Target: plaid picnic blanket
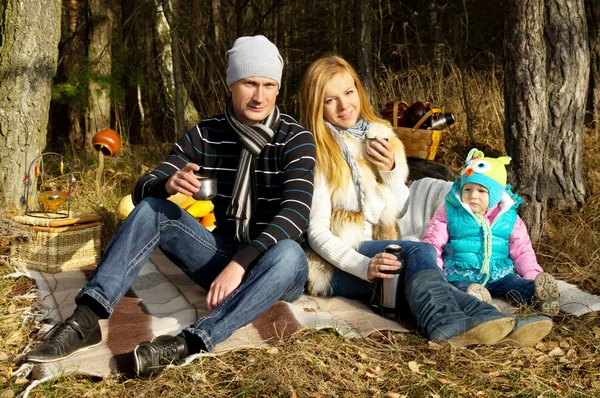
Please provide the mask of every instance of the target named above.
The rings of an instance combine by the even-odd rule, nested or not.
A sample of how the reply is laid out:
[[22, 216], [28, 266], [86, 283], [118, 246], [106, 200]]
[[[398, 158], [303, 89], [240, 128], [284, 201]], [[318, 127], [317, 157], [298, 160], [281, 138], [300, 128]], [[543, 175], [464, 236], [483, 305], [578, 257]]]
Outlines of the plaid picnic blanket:
[[[77, 374], [104, 377], [117, 372], [131, 375], [133, 367], [132, 350], [140, 343], [162, 334], [177, 334], [182, 329], [208, 313], [205, 303], [206, 292], [190, 279], [164, 256], [160, 250], [156, 250], [142, 269], [131, 288], [109, 319], [100, 321], [103, 337], [101, 345], [79, 352], [64, 360], [34, 366], [32, 377], [38, 379], [65, 374]], [[303, 328], [323, 329], [330, 328], [347, 337], [367, 336], [377, 331], [386, 330], [404, 332], [409, 330], [397, 322], [374, 313], [364, 302], [339, 297], [321, 298], [304, 295], [294, 303], [279, 302], [252, 323], [240, 329], [225, 341], [217, 345], [211, 356], [241, 348], [267, 347], [272, 339], [284, 339]], [[44, 333], [53, 325], [69, 317], [75, 308], [74, 298], [93, 272], [92, 268], [65, 271], [53, 274], [26, 270], [35, 281], [39, 293], [41, 317], [46, 321], [39, 334]]]

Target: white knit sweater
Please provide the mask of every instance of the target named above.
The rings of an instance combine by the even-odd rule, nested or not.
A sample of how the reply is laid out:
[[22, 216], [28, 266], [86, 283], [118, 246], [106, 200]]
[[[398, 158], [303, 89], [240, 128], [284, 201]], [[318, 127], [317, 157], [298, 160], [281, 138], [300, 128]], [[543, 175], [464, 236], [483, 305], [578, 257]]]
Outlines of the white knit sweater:
[[395, 168], [389, 172], [379, 171], [380, 181], [378, 181], [365, 158], [365, 143], [347, 135], [342, 136], [360, 170], [361, 180], [365, 194], [363, 201], [364, 219], [361, 225], [354, 225], [349, 221], [337, 226], [337, 236], [332, 231], [332, 213], [338, 209], [358, 212], [359, 207], [354, 184], [349, 185], [347, 189], [332, 195], [331, 187], [322, 173], [316, 175], [308, 232], [308, 240], [312, 249], [329, 263], [342, 270], [367, 281], [367, 269], [370, 258], [356, 252], [362, 241], [373, 240], [373, 227], [378, 224], [396, 224], [402, 213], [409, 195], [409, 191], [406, 182], [408, 171], [404, 147], [391, 128], [379, 123], [373, 123], [368, 134], [369, 137], [377, 136], [389, 138], [395, 152]]

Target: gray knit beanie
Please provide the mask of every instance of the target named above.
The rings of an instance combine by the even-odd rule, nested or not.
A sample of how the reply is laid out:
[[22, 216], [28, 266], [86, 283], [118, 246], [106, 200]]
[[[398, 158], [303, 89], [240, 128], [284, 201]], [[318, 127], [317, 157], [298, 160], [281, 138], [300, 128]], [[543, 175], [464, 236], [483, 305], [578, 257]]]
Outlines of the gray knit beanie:
[[283, 65], [283, 60], [279, 53], [277, 47], [264, 36], [259, 35], [257, 36], [251, 36], [241, 37], [236, 40], [233, 46], [226, 54], [228, 61], [228, 66], [226, 82], [228, 87], [241, 79], [249, 77], [262, 77], [275, 80], [281, 87], [281, 80]]

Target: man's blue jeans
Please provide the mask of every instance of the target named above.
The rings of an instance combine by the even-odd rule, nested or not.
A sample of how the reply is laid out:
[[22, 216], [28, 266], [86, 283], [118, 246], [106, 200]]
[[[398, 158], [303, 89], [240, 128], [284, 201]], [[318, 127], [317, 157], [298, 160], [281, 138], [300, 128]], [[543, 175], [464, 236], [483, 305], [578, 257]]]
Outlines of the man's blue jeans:
[[[534, 295], [534, 281], [525, 279], [518, 275], [514, 274], [509, 274], [495, 282], [486, 284], [485, 287], [490, 293], [492, 297], [496, 297], [509, 298], [521, 303], [529, 303]], [[473, 282], [467, 281], [456, 281], [451, 283], [461, 291], [466, 291], [467, 287]]]
[[[382, 253], [387, 245], [394, 244], [398, 244], [403, 248], [406, 265], [404, 281], [408, 281], [412, 275], [422, 270], [429, 269], [435, 269], [439, 270], [437, 263], [436, 252], [433, 246], [429, 244], [421, 242], [405, 241], [381, 240], [363, 241], [358, 250], [358, 252], [370, 258], [374, 257], [377, 254]], [[374, 287], [374, 283], [362, 279], [336, 268], [331, 282], [332, 288], [332, 296], [341, 296], [349, 298], [362, 299], [368, 298]]]
[[[200, 286], [208, 291], [212, 282], [230, 261], [233, 255], [240, 249], [235, 240], [212, 234], [188, 213], [175, 204], [166, 200], [147, 198], [137, 205], [110, 242], [92, 278], [76, 297], [77, 303], [84, 295], [97, 301], [106, 311], [106, 317], [110, 316], [155, 248], [159, 247], [167, 257]], [[242, 283], [210, 313], [185, 329], [201, 338], [208, 351], [212, 351], [215, 345], [225, 340], [236, 330], [253, 321], [279, 300], [294, 301], [302, 295], [307, 278], [308, 268], [306, 257], [300, 245], [292, 240], [283, 240], [274, 245], [248, 269]]]

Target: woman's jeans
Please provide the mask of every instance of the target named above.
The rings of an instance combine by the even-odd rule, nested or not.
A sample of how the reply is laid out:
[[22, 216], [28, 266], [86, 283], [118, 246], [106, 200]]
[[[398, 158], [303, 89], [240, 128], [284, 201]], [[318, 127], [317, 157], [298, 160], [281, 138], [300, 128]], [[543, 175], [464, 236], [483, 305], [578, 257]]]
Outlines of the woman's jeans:
[[[534, 294], [534, 281], [525, 279], [515, 274], [509, 274], [495, 282], [486, 284], [485, 287], [490, 293], [492, 297], [496, 297], [509, 298], [521, 303], [529, 303]], [[456, 281], [450, 283], [462, 291], [466, 291], [467, 287], [474, 282], [466, 281]]]
[[[408, 281], [412, 275], [422, 270], [429, 269], [434, 269], [438, 270], [436, 252], [433, 246], [423, 242], [384, 240], [363, 241], [357, 251], [369, 258], [373, 257], [377, 254], [384, 252], [386, 246], [393, 244], [399, 244], [403, 249], [406, 266], [404, 281]], [[332, 296], [341, 296], [349, 298], [362, 299], [367, 299], [370, 295], [374, 287], [374, 283], [362, 279], [336, 268], [335, 269], [331, 284], [332, 288]]]
[[[232, 257], [239, 249], [239, 245], [232, 239], [212, 234], [187, 212], [168, 200], [148, 198], [138, 204], [110, 242], [96, 269], [92, 278], [76, 297], [78, 303], [84, 295], [97, 301], [106, 311], [105, 317], [110, 316], [119, 302], [128, 290], [155, 248], [159, 247], [168, 258], [201, 287], [208, 291], [212, 282], [230, 261]], [[201, 338], [208, 351], [212, 351], [215, 345], [227, 339], [233, 332], [256, 319], [279, 300], [293, 302], [301, 296], [307, 279], [308, 267], [304, 251], [298, 243], [292, 240], [283, 240], [273, 246], [248, 268], [241, 284], [210, 313], [185, 329]]]

